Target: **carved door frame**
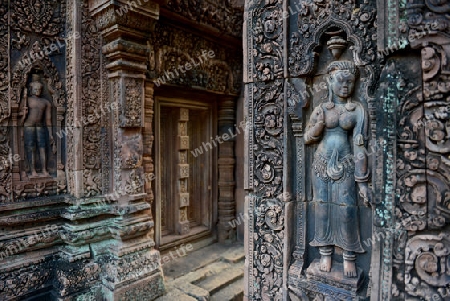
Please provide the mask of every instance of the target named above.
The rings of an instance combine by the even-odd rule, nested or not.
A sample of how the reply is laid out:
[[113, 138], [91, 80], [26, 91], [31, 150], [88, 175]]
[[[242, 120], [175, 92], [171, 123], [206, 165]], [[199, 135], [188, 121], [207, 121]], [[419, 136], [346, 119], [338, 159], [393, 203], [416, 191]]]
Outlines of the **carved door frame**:
[[[209, 200], [202, 204], [209, 211], [207, 230], [196, 229], [195, 233], [180, 235], [179, 239], [172, 237], [168, 241], [164, 242], [162, 238], [161, 219], [161, 202], [160, 198], [162, 190], [160, 178], [161, 172], [161, 161], [160, 156], [163, 155], [159, 142], [161, 135], [160, 122], [161, 106], [188, 109], [204, 109], [209, 111], [208, 130], [207, 137], [215, 137], [217, 129], [217, 106], [215, 101], [210, 101], [201, 96], [197, 97], [196, 92], [186, 96], [169, 97], [164, 93], [159, 96], [155, 96], [155, 187], [154, 215], [155, 227], [155, 243], [161, 250], [166, 249], [185, 242], [213, 236], [215, 240], [216, 232], [217, 217], [218, 195], [218, 148], [214, 147], [212, 150], [208, 151], [210, 175], [209, 185], [212, 187], [209, 190]], [[189, 149], [184, 152], [200, 147], [196, 145], [189, 145]], [[179, 200], [174, 203], [183, 203]], [[191, 199], [187, 202], [195, 201]], [[178, 236], [176, 234], [170, 236]], [[179, 232], [179, 229], [174, 230]]]

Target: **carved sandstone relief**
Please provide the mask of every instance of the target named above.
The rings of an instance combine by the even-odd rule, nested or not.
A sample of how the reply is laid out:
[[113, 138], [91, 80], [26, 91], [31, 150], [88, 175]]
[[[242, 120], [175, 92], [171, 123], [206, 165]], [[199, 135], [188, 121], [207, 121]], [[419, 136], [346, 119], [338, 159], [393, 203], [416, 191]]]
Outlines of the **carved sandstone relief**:
[[[247, 83], [247, 118], [255, 124], [248, 132], [249, 149], [247, 155], [250, 160], [247, 180], [249, 193], [249, 246], [248, 295], [256, 300], [278, 300], [289, 294], [294, 299], [332, 298], [345, 300], [368, 294], [369, 286], [371, 252], [362, 246], [372, 230], [370, 208], [361, 209], [364, 202], [370, 203], [370, 166], [368, 156], [368, 142], [373, 139], [375, 124], [374, 100], [370, 97], [379, 69], [375, 48], [376, 42], [376, 11], [374, 3], [331, 2], [292, 1], [284, 5], [279, 1], [249, 1], [247, 5], [247, 57], [245, 79]], [[327, 66], [331, 63], [353, 66], [343, 73], [355, 76], [349, 69], [358, 70], [363, 74], [344, 84], [347, 95], [342, 105], [333, 105], [319, 98], [325, 94], [332, 97], [339, 85], [331, 83], [336, 90], [328, 93]], [[347, 230], [342, 230], [341, 222], [332, 224], [326, 216], [332, 200], [349, 200], [348, 206], [338, 206], [343, 218], [348, 224]], [[335, 143], [338, 150], [333, 154], [333, 147], [323, 147], [321, 130], [327, 131], [333, 128], [331, 118], [342, 132], [342, 143]], [[261, 234], [266, 225], [258, 215], [268, 207], [276, 212], [266, 216], [267, 228], [281, 235], [276, 239], [272, 236]], [[323, 248], [322, 268], [313, 261], [322, 255], [309, 243]], [[269, 240], [263, 249], [257, 243], [262, 237]], [[283, 120], [285, 101], [290, 119]], [[352, 100], [347, 102], [351, 93], [351, 85], [355, 85], [355, 93]], [[349, 121], [342, 128], [339, 124], [340, 119]], [[346, 132], [352, 130], [358, 124], [355, 136]], [[314, 113], [322, 116], [324, 123], [318, 121]], [[270, 165], [280, 163], [279, 172]], [[285, 83], [276, 79], [291, 76]], [[322, 214], [313, 204], [323, 206]], [[364, 222], [359, 226], [358, 219], [359, 213]], [[283, 28], [283, 24], [289, 24], [290, 32]], [[343, 193], [338, 193], [339, 187], [346, 187]], [[283, 46], [289, 49], [286, 56], [283, 51]], [[265, 150], [263, 154], [256, 153], [260, 148]], [[269, 190], [259, 194], [261, 187]], [[312, 101], [316, 110], [308, 107]], [[264, 124], [264, 130], [258, 127], [260, 122]], [[295, 14], [289, 8], [297, 7]], [[333, 258], [331, 245], [336, 251]], [[355, 256], [357, 252], [365, 252], [360, 256]], [[339, 260], [344, 263], [339, 270]], [[353, 158], [360, 153], [360, 160]], [[272, 148], [278, 151], [272, 155]], [[316, 227], [316, 241], [313, 234]], [[289, 285], [289, 291], [282, 286]], [[308, 128], [307, 120], [312, 120]], [[335, 216], [340, 214], [332, 211]]]
[[230, 1], [204, 0], [191, 1], [187, 0], [169, 0], [167, 4], [168, 9], [198, 23], [207, 25], [215, 28], [229, 35], [237, 37], [241, 37], [242, 33], [242, 9], [231, 5]]
[[205, 89], [210, 91], [228, 94], [237, 94], [241, 88], [241, 82], [242, 72], [240, 67], [240, 54], [229, 49], [210, 42], [196, 35], [179, 30], [162, 23], [158, 23], [149, 41], [150, 54], [149, 55], [147, 76], [155, 82], [155, 88], [164, 85], [169, 85], [188, 86], [197, 89]]
[[103, 181], [103, 169], [104, 157], [109, 157], [110, 150], [102, 147], [103, 139], [106, 139], [106, 135], [105, 130], [102, 130], [102, 125], [108, 128], [109, 126], [108, 122], [111, 111], [114, 106], [111, 106], [103, 92], [102, 81], [105, 76], [102, 72], [101, 48], [102, 44], [101, 36], [97, 28], [94, 18], [90, 14], [88, 4], [86, 1], [81, 7], [82, 12], [81, 29], [81, 41], [82, 57], [81, 66], [82, 84], [83, 92], [81, 96], [82, 107], [83, 147], [83, 179], [84, 196], [89, 197], [97, 196], [105, 192], [109, 191], [109, 183]]
[[[362, 277], [356, 266], [356, 253], [364, 253], [359, 232], [359, 214], [357, 204], [357, 186], [360, 195], [369, 206], [369, 196], [368, 182], [370, 174], [368, 164], [367, 152], [365, 148], [369, 123], [367, 111], [357, 100], [353, 102], [352, 97], [355, 81], [359, 73], [354, 63], [347, 61], [335, 61], [328, 66], [329, 80], [329, 97], [328, 101], [316, 107], [312, 113], [305, 132], [305, 144], [319, 143], [314, 155], [311, 175], [312, 179], [315, 222], [314, 238], [310, 245], [318, 248], [321, 258], [318, 264], [320, 272], [316, 271], [314, 266], [310, 266], [312, 274], [321, 274], [326, 277], [322, 272], [329, 273], [333, 268], [332, 255], [336, 246], [343, 250], [343, 267], [336, 268], [347, 278]], [[348, 143], [350, 135], [352, 143]]]
[[282, 5], [281, 1], [258, 1], [248, 3], [246, 24], [247, 36], [244, 40], [247, 55], [244, 70], [244, 81], [249, 82], [245, 87], [246, 102], [245, 120], [253, 125], [246, 129], [246, 138], [248, 142], [246, 149], [246, 156], [250, 159], [246, 171], [245, 188], [250, 192], [247, 197], [249, 218], [248, 247], [248, 267], [245, 272], [248, 280], [248, 296], [254, 300], [280, 300], [283, 293], [285, 255], [283, 251], [286, 237], [285, 203], [282, 197], [283, 191], [283, 169], [285, 150], [283, 140], [284, 135], [283, 128], [285, 123], [284, 114], [285, 109], [284, 100], [284, 82], [278, 78], [283, 76], [284, 61], [282, 57], [283, 49], [283, 38]]
[[52, 61], [47, 56], [40, 59], [38, 53], [42, 52], [42, 46], [36, 41], [32, 47], [31, 52], [38, 58], [32, 63], [23, 65], [19, 63], [13, 70], [12, 88], [13, 90], [11, 103], [13, 132], [12, 153], [20, 155], [21, 161], [15, 162], [13, 170], [13, 187], [16, 201], [26, 198], [57, 194], [65, 191], [65, 167], [62, 154], [64, 145], [61, 133], [65, 110], [65, 99], [62, 84], [59, 80], [59, 74]]

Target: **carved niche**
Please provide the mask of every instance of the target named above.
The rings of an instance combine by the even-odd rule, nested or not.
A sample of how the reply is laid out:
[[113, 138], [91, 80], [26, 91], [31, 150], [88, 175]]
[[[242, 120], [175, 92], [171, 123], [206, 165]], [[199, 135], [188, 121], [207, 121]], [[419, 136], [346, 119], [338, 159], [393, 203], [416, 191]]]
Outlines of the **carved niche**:
[[65, 2], [45, 1], [15, 1], [11, 8], [9, 21], [5, 19], [0, 30], [4, 37], [1, 43], [7, 43], [8, 23], [11, 40], [11, 48], [8, 52], [7, 44], [3, 44], [0, 62], [11, 66], [11, 74], [3, 76], [0, 91], [0, 119], [3, 134], [0, 149], [1, 156], [8, 156], [7, 164], [2, 164], [0, 174], [2, 180], [0, 197], [3, 202], [9, 203], [31, 198], [58, 194], [66, 191], [65, 160], [63, 154], [66, 134], [62, 133], [65, 110], [65, 94], [64, 87], [60, 79], [64, 73], [61, 69], [60, 59], [63, 55], [65, 46], [62, 34], [65, 17]]
[[[372, 210], [364, 205], [364, 200], [358, 197], [360, 190], [356, 194], [360, 220], [361, 242], [366, 252], [356, 257], [357, 277], [346, 277], [332, 269], [330, 277], [314, 272], [315, 260], [321, 257], [318, 251], [310, 245], [314, 230], [314, 212], [311, 173], [314, 154], [317, 144], [305, 145], [304, 139], [308, 119], [314, 108], [327, 101], [328, 85], [326, 67], [336, 61], [352, 61], [361, 75], [356, 82], [353, 103], [360, 103], [367, 116], [367, 134], [357, 142], [366, 145], [366, 154], [374, 138], [375, 120], [373, 89], [380, 69], [376, 53], [376, 10], [374, 2], [334, 1], [248, 1], [246, 8], [246, 65], [243, 78], [246, 82], [246, 119], [254, 124], [247, 131], [247, 156], [249, 160], [246, 179], [247, 199], [249, 213], [248, 254], [248, 269], [246, 273], [248, 281], [248, 297], [257, 300], [352, 300], [367, 295], [369, 290], [371, 248], [364, 245], [364, 241], [372, 237]], [[342, 262], [342, 248], [335, 248], [335, 263]], [[369, 192], [372, 184], [367, 174], [361, 175], [360, 179], [369, 180]]]
[[[29, 56], [38, 58], [27, 64], [25, 57], [13, 68], [11, 101], [11, 110], [12, 118], [11, 123], [13, 131], [11, 152], [20, 156], [20, 161], [15, 161], [12, 169], [14, 198], [17, 201], [24, 198], [37, 197], [47, 195], [53, 195], [65, 191], [66, 182], [65, 177], [65, 166], [63, 160], [64, 133], [62, 132], [65, 109], [65, 95], [58, 71], [51, 60], [46, 56], [39, 57], [44, 51], [40, 43], [36, 41], [31, 48]], [[49, 111], [38, 113], [39, 109], [33, 109], [30, 97], [36, 97], [32, 91], [36, 85], [41, 86], [42, 96], [37, 95], [41, 102], [48, 102]], [[36, 121], [37, 126], [44, 126], [45, 118], [50, 119], [50, 124], [45, 124], [45, 130], [39, 130], [36, 126], [36, 133], [31, 127], [31, 136], [27, 133], [33, 114], [38, 114], [40, 119]], [[32, 170], [32, 164], [41, 169], [36, 175]], [[30, 156], [34, 156], [35, 163], [31, 163]], [[45, 169], [44, 157], [47, 161]], [[48, 173], [44, 173], [47, 167]], [[30, 149], [33, 145], [35, 149]]]

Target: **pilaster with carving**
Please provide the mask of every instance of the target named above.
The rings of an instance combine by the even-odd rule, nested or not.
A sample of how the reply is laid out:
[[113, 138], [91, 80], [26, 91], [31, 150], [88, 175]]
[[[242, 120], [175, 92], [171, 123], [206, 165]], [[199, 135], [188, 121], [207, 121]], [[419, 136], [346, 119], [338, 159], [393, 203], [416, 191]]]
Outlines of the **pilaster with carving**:
[[[139, 11], [133, 10], [125, 14], [118, 14], [119, 5], [108, 2], [92, 2], [90, 8], [104, 41], [103, 51], [108, 79], [109, 98], [108, 103], [116, 103], [116, 109], [111, 111], [111, 121], [112, 161], [110, 194], [114, 203], [115, 217], [110, 228], [113, 239], [108, 242], [106, 249], [99, 244], [94, 247], [105, 269], [104, 292], [107, 297], [133, 301], [134, 296], [149, 299], [155, 298], [163, 293], [162, 272], [159, 262], [159, 252], [154, 249], [153, 232], [154, 223], [151, 214], [151, 201], [153, 197], [151, 190], [151, 175], [143, 172], [153, 171], [151, 159], [151, 148], [144, 150], [144, 146], [151, 146], [153, 136], [151, 128], [143, 128], [152, 121], [153, 109], [153, 93], [146, 94], [153, 91], [152, 86], [145, 83], [146, 61], [148, 54], [148, 46], [140, 43], [146, 40], [145, 33], [152, 31], [158, 12], [158, 5], [152, 2], [146, 2]], [[143, 34], [136, 34], [139, 30]]]
[[245, 282], [247, 287], [244, 295], [245, 300], [281, 299], [286, 292], [286, 282], [283, 265], [286, 259], [285, 248], [286, 205], [283, 196], [286, 189], [283, 174], [283, 169], [285, 157], [285, 145], [283, 139], [285, 123], [284, 83], [281, 79], [284, 73], [285, 63], [283, 56], [285, 46], [283, 42], [285, 25], [282, 18], [283, 6], [281, 1], [266, 2], [262, 1], [246, 1], [244, 27], [244, 44], [248, 54], [244, 63], [244, 74], [246, 105], [245, 120], [249, 125], [246, 129], [246, 157], [248, 161], [245, 177], [245, 187], [247, 191], [248, 223], [248, 229], [246, 233], [247, 253], [247, 265], [245, 271]]

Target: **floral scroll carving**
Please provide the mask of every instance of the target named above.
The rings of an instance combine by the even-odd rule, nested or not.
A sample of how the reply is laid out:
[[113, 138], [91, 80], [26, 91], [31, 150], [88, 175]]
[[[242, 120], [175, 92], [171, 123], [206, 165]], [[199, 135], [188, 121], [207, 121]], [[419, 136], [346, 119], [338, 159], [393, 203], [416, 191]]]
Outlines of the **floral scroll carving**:
[[56, 35], [62, 31], [64, 27], [65, 2], [57, 2], [49, 0], [36, 0], [32, 1], [24, 0], [20, 0], [13, 3], [11, 17], [13, 22], [13, 26], [18, 30], [21, 30], [27, 32], [42, 34], [48, 36], [52, 36]]
[[[203, 39], [199, 36], [170, 27], [163, 23], [156, 25], [156, 29], [152, 34], [150, 41], [151, 46], [148, 63], [149, 70], [147, 75], [151, 78], [157, 87], [161, 85], [172, 85], [187, 86], [221, 93], [236, 94], [240, 91], [241, 86], [242, 71], [239, 67], [241, 63], [240, 54], [233, 51], [227, 47], [222, 47]], [[183, 71], [179, 69], [181, 66]]]
[[169, 0], [167, 6], [170, 10], [182, 15], [187, 18], [206, 25], [214, 27], [221, 31], [233, 36], [240, 37], [242, 29], [242, 9], [232, 6], [229, 1], [205, 0]]
[[[97, 196], [110, 187], [103, 187], [102, 183], [103, 175], [102, 156], [99, 150], [102, 149], [102, 143], [105, 138], [102, 134], [102, 125], [104, 120], [107, 120], [110, 113], [106, 108], [111, 108], [104, 101], [104, 97], [101, 84], [102, 78], [101, 61], [101, 37], [96, 25], [95, 21], [90, 14], [88, 4], [84, 3], [82, 6], [82, 20], [81, 24], [82, 34], [82, 55], [81, 68], [83, 91], [82, 97], [83, 123], [83, 156], [84, 170], [83, 175], [85, 184], [84, 189], [85, 196]], [[108, 156], [108, 151], [105, 151], [104, 155]]]
[[405, 260], [406, 264], [405, 278], [406, 288], [409, 295], [419, 297], [430, 297], [431, 300], [447, 300], [450, 296], [450, 291], [448, 287], [450, 283], [449, 268], [450, 256], [450, 241], [447, 233], [441, 233], [436, 235], [418, 235], [410, 239], [407, 243]]
[[283, 147], [282, 143], [284, 119], [283, 92], [284, 85], [280, 80], [270, 84], [254, 84], [252, 93], [255, 100], [254, 105], [254, 137], [255, 141], [253, 154], [254, 162], [253, 172], [254, 176], [252, 184], [255, 196], [254, 208], [255, 212], [254, 249], [256, 256], [253, 263], [253, 275], [257, 282], [261, 284], [261, 290], [254, 292], [257, 300], [264, 300], [268, 298], [275, 300], [281, 295], [283, 279], [283, 241], [285, 237], [285, 221], [284, 217], [285, 211], [282, 196]]

